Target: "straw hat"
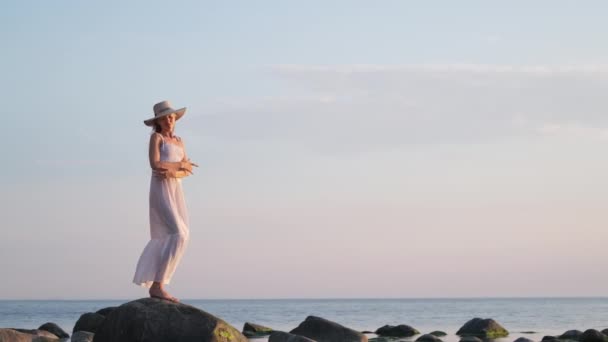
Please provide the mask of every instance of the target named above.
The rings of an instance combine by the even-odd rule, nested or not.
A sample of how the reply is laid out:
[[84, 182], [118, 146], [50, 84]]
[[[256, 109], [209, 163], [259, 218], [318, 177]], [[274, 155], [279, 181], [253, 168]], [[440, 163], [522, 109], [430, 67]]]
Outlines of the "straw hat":
[[179, 109], [173, 109], [169, 101], [163, 101], [158, 103], [153, 106], [154, 113], [154, 117], [150, 119], [144, 120], [144, 124], [148, 126], [153, 126], [155, 120], [162, 117], [175, 113], [176, 115], [175, 121], [180, 119], [185, 113], [186, 107]]

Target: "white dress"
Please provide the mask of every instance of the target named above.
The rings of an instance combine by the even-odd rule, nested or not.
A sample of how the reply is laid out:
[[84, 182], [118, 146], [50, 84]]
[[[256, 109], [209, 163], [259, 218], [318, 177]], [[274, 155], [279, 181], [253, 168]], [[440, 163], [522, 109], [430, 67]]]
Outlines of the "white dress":
[[[180, 178], [171, 178], [167, 179], [156, 176], [153, 171], [151, 179], [149, 201], [150, 231], [151, 239], [143, 250], [137, 265], [133, 281], [136, 284], [150, 288], [153, 282], [158, 282], [162, 284], [169, 284], [172, 276], [186, 248], [189, 237], [188, 216]], [[160, 162], [181, 162], [185, 154], [182, 146], [161, 140], [160, 149]]]

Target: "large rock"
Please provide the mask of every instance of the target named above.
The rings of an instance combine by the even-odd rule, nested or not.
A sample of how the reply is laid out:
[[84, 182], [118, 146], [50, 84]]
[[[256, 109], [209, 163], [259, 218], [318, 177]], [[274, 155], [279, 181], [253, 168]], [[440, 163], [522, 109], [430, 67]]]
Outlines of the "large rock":
[[58, 339], [58, 336], [45, 330], [33, 329], [29, 329], [13, 328], [13, 330], [24, 333], [36, 336], [45, 337], [53, 339]]
[[442, 342], [442, 340], [438, 337], [434, 335], [430, 334], [425, 334], [423, 335], [422, 335], [415, 340], [417, 342]]
[[514, 342], [534, 342], [534, 341], [528, 338], [522, 337], [520, 337], [513, 341]]
[[579, 340], [583, 332], [579, 330], [568, 330], [558, 337], [560, 339], [575, 340]]
[[391, 337], [408, 337], [416, 335], [420, 333], [419, 331], [408, 325], [403, 324], [395, 326], [390, 325], [386, 325], [376, 330], [375, 333], [380, 336]]
[[67, 333], [61, 328], [56, 324], [51, 322], [47, 322], [39, 327], [38, 330], [44, 330], [49, 332], [55, 335], [60, 338], [68, 338], [70, 335]]
[[95, 313], [90, 312], [82, 315], [80, 317], [77, 321], [73, 329], [72, 333], [79, 331], [86, 331], [90, 332], [95, 333], [102, 324], [105, 319], [105, 316]]
[[464, 324], [456, 333], [458, 335], [470, 335], [485, 338], [491, 339], [508, 336], [508, 331], [494, 320], [493, 319], [489, 319], [473, 318], [473, 319]]
[[580, 342], [604, 342], [608, 341], [608, 337], [599, 331], [598, 331], [594, 329], [589, 329], [582, 333], [582, 334], [579, 339]]
[[92, 342], [94, 337], [94, 334], [90, 332], [84, 331], [78, 331], [72, 334], [71, 342]]
[[442, 331], [434, 331], [429, 334], [439, 337], [447, 336], [447, 333], [446, 333]]
[[458, 341], [461, 342], [483, 342], [483, 340], [475, 336], [469, 335], [465, 336], [464, 336]]
[[247, 338], [236, 329], [217, 317], [187, 304], [178, 303], [152, 298], [143, 298], [122, 305], [109, 313], [95, 334], [94, 342], [164, 342], [169, 341], [182, 342], [248, 342]]
[[310, 339], [306, 337], [279, 331], [273, 331], [269, 337], [268, 342], [317, 342], [317, 341]]
[[368, 340], [366, 336], [359, 332], [323, 318], [312, 316], [308, 316], [299, 326], [291, 331], [289, 332], [292, 334], [304, 336], [319, 342], [367, 342]]
[[112, 312], [117, 307], [105, 307], [107, 308], [103, 308], [97, 311], [96, 313], [102, 315], [102, 316], [106, 316]]
[[270, 335], [273, 331], [273, 329], [260, 325], [252, 323], [247, 322], [244, 324], [243, 331], [243, 335], [244, 335], [249, 338], [250, 337], [260, 337]]
[[14, 329], [6, 329], [0, 328], [0, 342], [58, 342], [59, 340], [55, 335], [51, 334], [56, 337], [49, 337], [41, 335], [30, 334], [25, 332], [18, 331]]

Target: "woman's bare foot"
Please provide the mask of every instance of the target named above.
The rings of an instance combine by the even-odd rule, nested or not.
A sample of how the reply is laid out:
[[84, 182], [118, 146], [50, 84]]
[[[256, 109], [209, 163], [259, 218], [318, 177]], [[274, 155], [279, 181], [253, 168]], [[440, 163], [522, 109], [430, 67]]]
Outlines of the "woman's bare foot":
[[151, 298], [156, 298], [164, 300], [167, 300], [172, 302], [179, 303], [178, 299], [172, 296], [166, 291], [164, 289], [160, 284], [155, 282], [149, 291], [149, 294]]

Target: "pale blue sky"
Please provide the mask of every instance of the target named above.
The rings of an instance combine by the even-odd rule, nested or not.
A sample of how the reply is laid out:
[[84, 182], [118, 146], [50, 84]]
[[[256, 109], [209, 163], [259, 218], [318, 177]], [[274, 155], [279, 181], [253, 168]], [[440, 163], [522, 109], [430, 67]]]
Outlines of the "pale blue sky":
[[126, 1], [4, 1], [0, 6], [0, 96], [4, 133], [0, 135], [5, 161], [0, 176], [0, 214], [3, 218], [0, 260], [3, 275], [0, 298], [133, 298], [146, 292], [130, 283], [137, 258], [148, 239], [147, 202], [149, 179], [147, 148], [149, 130], [141, 121], [152, 116], [152, 104], [165, 99], [189, 109], [175, 131], [185, 139], [190, 157], [202, 166], [184, 184], [191, 215], [191, 244], [169, 288], [180, 298], [556, 296], [607, 296], [606, 241], [608, 125], [606, 95], [608, 88], [607, 2], [603, 1], [422, 1], [308, 1], [300, 3], [279, 1]]

